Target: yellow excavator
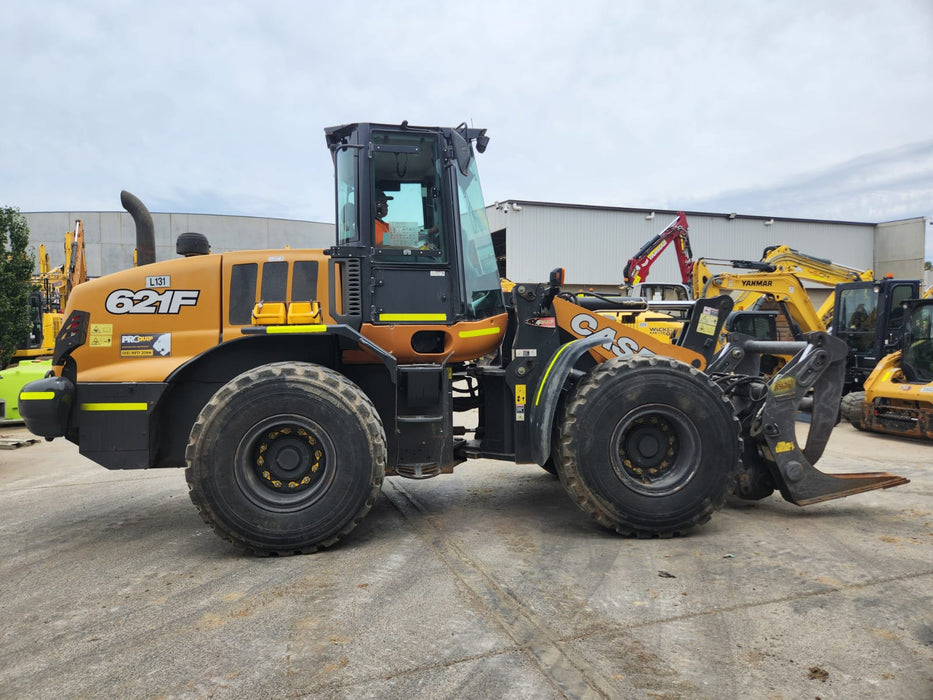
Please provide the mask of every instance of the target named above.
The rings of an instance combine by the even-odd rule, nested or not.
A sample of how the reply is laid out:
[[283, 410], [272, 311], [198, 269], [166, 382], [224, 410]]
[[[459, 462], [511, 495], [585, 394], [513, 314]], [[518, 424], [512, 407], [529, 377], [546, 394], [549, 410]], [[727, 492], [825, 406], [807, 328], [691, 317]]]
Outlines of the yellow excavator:
[[[779, 305], [787, 318], [798, 325], [800, 332], [828, 329], [832, 324], [837, 285], [873, 280], [873, 271], [857, 269], [803, 253], [784, 245], [766, 248], [760, 261], [720, 260], [701, 258], [694, 263], [693, 284], [694, 297], [698, 298], [708, 291], [731, 294], [737, 310], [749, 309], [765, 300]], [[815, 306], [801, 280], [809, 281], [832, 289], [819, 308]], [[709, 268], [710, 263], [728, 265], [732, 267], [755, 271], [739, 273], [721, 272], [715, 273]]]
[[23, 346], [14, 353], [14, 359], [22, 359], [51, 356], [55, 339], [61, 325], [63, 308], [72, 289], [77, 285], [87, 280], [87, 273], [83, 225], [81, 220], [76, 220], [74, 230], [66, 233], [64, 239], [64, 264], [53, 269], [50, 265], [48, 253], [44, 244], [39, 245], [39, 273], [32, 278], [33, 288], [29, 298], [31, 331]]
[[[662, 245], [674, 236], [678, 244], [675, 248], [682, 275], [694, 299], [727, 294], [734, 300], [733, 317], [724, 329], [727, 333], [737, 326], [742, 332], [759, 338], [800, 339], [805, 332], [826, 331], [831, 327], [835, 300], [834, 292], [836, 285], [873, 280], [873, 271], [854, 268], [800, 252], [785, 245], [766, 247], [760, 261], [726, 260], [707, 258], [689, 259], [689, 244], [686, 240], [687, 224], [685, 217], [681, 214], [668, 228], [643, 247], [625, 266], [625, 285], [638, 284], [638, 289], [651, 287], [646, 281], [651, 265], [663, 249]], [[683, 324], [678, 312], [679, 300], [666, 299], [660, 302], [639, 305], [631, 301], [631, 310], [613, 312], [616, 320], [663, 339], [675, 339]], [[816, 308], [802, 280], [832, 288], [826, 300]], [[711, 267], [725, 265], [743, 272], [722, 271], [714, 272]], [[780, 313], [753, 313], [763, 307]]]
[[[777, 305], [782, 313], [777, 318], [783, 320], [778, 339], [799, 339], [808, 332], [825, 331], [843, 340], [848, 347], [843, 394], [859, 390], [881, 359], [898, 348], [905, 320], [904, 302], [920, 297], [920, 282], [916, 279], [896, 279], [889, 275], [875, 281], [872, 270], [859, 270], [803, 254], [784, 245], [765, 250], [759, 272], [711, 274], [702, 259], [697, 261], [694, 280], [696, 292], [702, 295], [730, 294], [738, 311]], [[805, 279], [832, 288], [826, 300], [817, 308], [801, 282]], [[756, 266], [739, 261], [738, 266]], [[933, 286], [927, 292], [933, 294]]]

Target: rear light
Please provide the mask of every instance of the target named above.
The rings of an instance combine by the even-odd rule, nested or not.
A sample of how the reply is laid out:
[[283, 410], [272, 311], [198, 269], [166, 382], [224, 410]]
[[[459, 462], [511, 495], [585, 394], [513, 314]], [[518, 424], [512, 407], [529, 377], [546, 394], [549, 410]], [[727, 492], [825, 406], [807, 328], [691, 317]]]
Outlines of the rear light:
[[77, 310], [72, 312], [62, 325], [57, 335], [53, 357], [53, 365], [62, 365], [65, 356], [74, 349], [83, 345], [86, 341], [90, 315], [88, 312]]

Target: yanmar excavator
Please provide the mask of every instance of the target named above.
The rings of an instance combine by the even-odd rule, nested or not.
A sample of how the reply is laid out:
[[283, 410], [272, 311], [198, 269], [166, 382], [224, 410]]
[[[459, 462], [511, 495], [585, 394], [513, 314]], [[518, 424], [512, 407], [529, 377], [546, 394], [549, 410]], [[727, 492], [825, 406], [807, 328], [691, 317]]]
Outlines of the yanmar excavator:
[[[840, 285], [873, 280], [873, 270], [860, 270], [801, 252], [785, 245], [766, 247], [760, 261], [734, 260], [721, 260], [700, 257], [694, 264], [692, 280], [694, 297], [710, 293], [730, 293], [737, 309], [750, 309], [764, 298], [778, 304], [790, 322], [795, 334], [816, 330], [826, 330], [831, 327], [835, 300], [834, 292]], [[810, 281], [832, 290], [822, 304], [816, 308], [801, 280]], [[710, 264], [727, 265], [745, 272], [712, 272]]]
[[[642, 537], [672, 537], [708, 520], [731, 493], [758, 499], [776, 490], [799, 506], [907, 482], [891, 474], [826, 474], [815, 468], [835, 423], [845, 360], [845, 344], [825, 333], [812, 333], [799, 343], [768, 343], [731, 333], [724, 352], [715, 355], [716, 340], [733, 303], [728, 296], [697, 300], [673, 345], [602, 316], [606, 299], [565, 291], [562, 270], [553, 271], [547, 283], [519, 283], [503, 296], [474, 155], [487, 149], [485, 129], [412, 126], [353, 123], [325, 130], [336, 172], [336, 242], [329, 250], [283, 249], [194, 254], [100, 277], [73, 289], [54, 351], [54, 376], [30, 383], [20, 395], [20, 410], [31, 432], [50, 439], [65, 436], [87, 457], [110, 469], [184, 467], [191, 498], [206, 523], [236, 546], [262, 555], [307, 552], [331, 545], [351, 531], [372, 507], [386, 475], [419, 479], [437, 476], [473, 459], [491, 459], [553, 467], [574, 503], [607, 529]], [[811, 388], [817, 400], [805, 447], [797, 443], [794, 409]], [[756, 358], [779, 349], [794, 357], [770, 382], [759, 377]]]

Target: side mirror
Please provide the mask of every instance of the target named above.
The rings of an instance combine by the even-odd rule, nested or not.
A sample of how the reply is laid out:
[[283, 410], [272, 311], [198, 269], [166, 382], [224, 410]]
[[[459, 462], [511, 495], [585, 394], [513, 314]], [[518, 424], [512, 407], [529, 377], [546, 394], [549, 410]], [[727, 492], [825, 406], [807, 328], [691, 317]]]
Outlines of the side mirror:
[[461, 174], [467, 175], [469, 171], [469, 166], [472, 159], [472, 150], [468, 141], [456, 130], [451, 130], [450, 135], [455, 157]]

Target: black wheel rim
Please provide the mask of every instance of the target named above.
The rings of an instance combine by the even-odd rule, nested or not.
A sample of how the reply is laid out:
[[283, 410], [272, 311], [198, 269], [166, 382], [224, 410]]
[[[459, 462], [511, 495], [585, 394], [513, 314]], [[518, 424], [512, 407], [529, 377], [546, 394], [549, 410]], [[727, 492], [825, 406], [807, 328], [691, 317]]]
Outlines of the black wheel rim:
[[682, 489], [694, 476], [701, 456], [701, 444], [699, 432], [691, 419], [676, 408], [661, 404], [642, 405], [628, 413], [616, 425], [610, 440], [610, 459], [614, 473], [625, 486], [636, 493], [653, 497], [664, 497]]
[[335, 473], [335, 449], [330, 437], [317, 423], [302, 416], [287, 414], [267, 418], [253, 425], [239, 441], [234, 455], [236, 479], [242, 491], [250, 501], [262, 508], [283, 512], [298, 510], [306, 507], [321, 497], [332, 483]]

